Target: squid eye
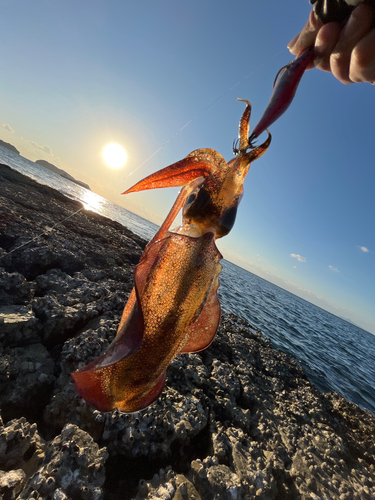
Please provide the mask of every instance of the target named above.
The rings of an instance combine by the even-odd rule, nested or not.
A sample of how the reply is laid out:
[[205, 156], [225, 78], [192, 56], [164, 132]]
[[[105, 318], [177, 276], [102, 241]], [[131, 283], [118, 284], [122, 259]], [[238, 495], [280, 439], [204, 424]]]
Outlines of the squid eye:
[[187, 198], [185, 204], [187, 205], [191, 205], [189, 204], [193, 203], [196, 198], [197, 194], [197, 192], [194, 192], [190, 194]]
[[199, 189], [195, 189], [187, 196], [183, 209], [183, 216], [193, 207], [196, 202], [199, 191]]

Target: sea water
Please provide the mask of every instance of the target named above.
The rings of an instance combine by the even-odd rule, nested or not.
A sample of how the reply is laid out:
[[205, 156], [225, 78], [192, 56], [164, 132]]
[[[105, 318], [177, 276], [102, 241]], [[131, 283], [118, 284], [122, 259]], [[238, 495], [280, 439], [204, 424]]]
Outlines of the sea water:
[[[375, 336], [348, 322], [223, 259], [223, 270], [220, 277], [221, 286], [219, 292], [222, 309], [227, 312], [232, 312], [246, 319], [271, 339], [273, 346], [291, 355], [303, 366], [309, 379], [322, 392], [335, 391], [375, 416]], [[45, 184], [59, 191], [72, 199], [83, 202], [84, 206], [124, 225], [142, 237], [149, 239], [155, 234], [158, 226], [64, 178], [27, 159], [0, 146], [0, 162], [7, 165], [40, 183]]]

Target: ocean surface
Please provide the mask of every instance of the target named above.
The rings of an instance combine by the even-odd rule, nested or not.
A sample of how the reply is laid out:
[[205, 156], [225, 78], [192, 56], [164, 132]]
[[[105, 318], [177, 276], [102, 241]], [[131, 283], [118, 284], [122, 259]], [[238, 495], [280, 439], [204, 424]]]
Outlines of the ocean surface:
[[[348, 322], [225, 260], [220, 278], [221, 286], [219, 292], [222, 309], [227, 312], [232, 312], [246, 319], [271, 339], [273, 346], [291, 355], [303, 366], [309, 379], [322, 392], [335, 391], [375, 416], [375, 336]], [[84, 206], [124, 225], [141, 236], [150, 239], [156, 231], [158, 226], [70, 181], [0, 146], [0, 163], [6, 164], [40, 183], [45, 184], [58, 190], [72, 199], [83, 202]]]

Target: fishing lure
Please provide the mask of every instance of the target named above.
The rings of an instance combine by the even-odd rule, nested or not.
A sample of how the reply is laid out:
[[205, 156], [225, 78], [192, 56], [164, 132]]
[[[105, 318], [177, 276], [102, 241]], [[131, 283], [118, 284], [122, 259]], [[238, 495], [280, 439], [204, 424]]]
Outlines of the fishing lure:
[[[248, 139], [251, 108], [250, 102], [240, 99], [247, 104], [240, 121], [238, 155], [227, 163], [221, 155], [212, 149], [197, 149], [183, 159], [145, 178], [123, 193], [166, 187], [183, 186], [172, 208], [164, 222], [145, 250], [135, 270], [135, 284], [124, 310], [115, 339], [104, 354], [72, 375], [77, 390], [87, 403], [102, 411], [109, 411], [116, 408], [124, 412], [134, 412], [144, 409], [157, 399], [164, 386], [167, 368], [177, 354], [203, 350], [212, 342], [219, 324], [220, 306], [217, 295], [222, 257], [215, 244], [215, 240], [228, 234], [235, 222], [237, 209], [243, 194], [243, 183], [251, 163], [265, 153], [271, 142], [271, 134], [263, 144], [252, 150]], [[180, 227], [170, 231], [171, 225], [182, 206], [183, 221]]]
[[294, 97], [301, 79], [307, 67], [314, 57], [314, 46], [307, 49], [297, 58], [282, 68], [277, 74], [274, 83], [273, 93], [267, 106], [261, 118], [249, 138], [250, 144], [263, 132], [281, 116], [289, 107]]

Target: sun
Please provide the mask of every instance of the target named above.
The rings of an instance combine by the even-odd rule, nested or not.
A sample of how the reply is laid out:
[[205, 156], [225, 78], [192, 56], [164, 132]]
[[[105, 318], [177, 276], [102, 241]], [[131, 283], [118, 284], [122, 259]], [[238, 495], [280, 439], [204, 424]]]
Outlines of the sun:
[[123, 167], [127, 160], [127, 154], [123, 147], [118, 144], [113, 143], [106, 146], [103, 151], [102, 155], [105, 162], [109, 167], [116, 169]]

